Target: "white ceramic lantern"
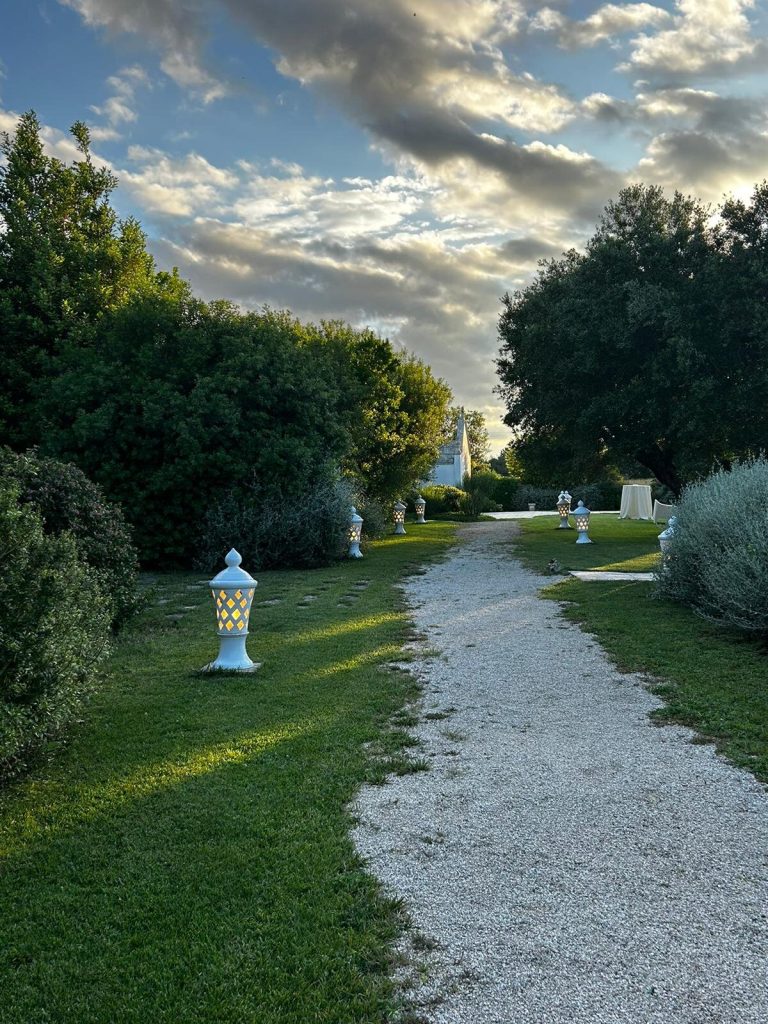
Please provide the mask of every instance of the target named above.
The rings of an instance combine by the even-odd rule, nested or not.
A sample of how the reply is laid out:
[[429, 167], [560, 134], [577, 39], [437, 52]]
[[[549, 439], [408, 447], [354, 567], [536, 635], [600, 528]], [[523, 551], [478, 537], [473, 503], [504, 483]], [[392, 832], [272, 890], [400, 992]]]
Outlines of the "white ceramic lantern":
[[215, 576], [209, 583], [215, 603], [218, 635], [220, 639], [220, 649], [215, 661], [206, 666], [206, 671], [223, 670], [246, 672], [255, 671], [259, 666], [250, 660], [246, 650], [249, 616], [257, 581], [239, 566], [243, 558], [233, 547], [225, 557], [227, 568]]
[[416, 499], [414, 504], [417, 517], [416, 521], [418, 524], [422, 524], [426, 523], [425, 517], [426, 503], [425, 499], [419, 495]]
[[395, 528], [394, 533], [397, 535], [404, 535], [406, 532], [404, 526], [406, 507], [407, 506], [399, 501], [394, 504], [394, 518]]
[[592, 543], [588, 536], [589, 526], [591, 511], [583, 505], [583, 501], [580, 500], [573, 514], [575, 518], [578, 535], [576, 543], [581, 544]]
[[348, 533], [349, 546], [348, 551], [348, 557], [353, 558], [362, 558], [363, 556], [360, 550], [362, 525], [364, 520], [357, 512], [356, 507], [350, 508], [350, 515]]
[[560, 492], [557, 502], [557, 510], [560, 517], [559, 529], [570, 529], [569, 518], [571, 507], [572, 496], [565, 490]]
[[663, 558], [666, 558], [668, 555], [672, 539], [674, 535], [677, 521], [677, 516], [671, 516], [668, 522], [667, 528], [658, 535], [659, 544]]

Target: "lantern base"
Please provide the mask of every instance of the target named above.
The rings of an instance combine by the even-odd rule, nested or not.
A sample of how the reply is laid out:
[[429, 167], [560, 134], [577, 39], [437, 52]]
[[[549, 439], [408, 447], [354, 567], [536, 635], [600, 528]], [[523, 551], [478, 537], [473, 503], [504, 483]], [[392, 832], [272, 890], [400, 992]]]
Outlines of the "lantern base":
[[220, 649], [217, 658], [202, 670], [207, 672], [226, 671], [243, 672], [247, 673], [254, 672], [260, 667], [260, 663], [254, 663], [249, 657], [246, 650], [246, 635], [220, 636]]
[[586, 535], [582, 534], [578, 538], [576, 542], [578, 544], [589, 544], [593, 543]]
[[568, 522], [564, 520], [561, 520], [560, 525], [559, 523], [558, 529], [572, 529], [572, 528]]
[[360, 541], [357, 542], [351, 542], [349, 548], [348, 553], [348, 557], [358, 559], [364, 557], [360, 549], [359, 545]]
[[426, 521], [423, 515], [419, 517], [414, 521], [418, 524], [426, 524]]
[[394, 535], [406, 535], [406, 530], [402, 524], [397, 524], [397, 525], [394, 531]]

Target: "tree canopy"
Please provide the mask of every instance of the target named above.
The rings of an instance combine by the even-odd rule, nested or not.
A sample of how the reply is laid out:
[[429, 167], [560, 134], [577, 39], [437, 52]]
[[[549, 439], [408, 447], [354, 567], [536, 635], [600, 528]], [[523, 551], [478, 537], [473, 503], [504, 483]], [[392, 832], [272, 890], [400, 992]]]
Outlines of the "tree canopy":
[[506, 295], [499, 325], [501, 347], [498, 370], [508, 410], [506, 422], [517, 430], [520, 452], [538, 452], [539, 465], [550, 456], [611, 466], [636, 461], [678, 494], [684, 481], [765, 441], [768, 338], [765, 328], [766, 242], [766, 185], [757, 188], [751, 204], [725, 203], [720, 222], [713, 227], [709, 210], [696, 200], [676, 193], [669, 199], [658, 186], [633, 185], [608, 206], [584, 253], [572, 251], [543, 265], [531, 286], [513, 296]]
[[186, 562], [194, 552], [208, 509], [241, 500], [275, 505], [299, 501], [343, 475], [369, 500], [388, 502], [425, 477], [438, 454], [450, 391], [425, 364], [372, 332], [341, 323], [303, 324], [286, 311], [243, 312], [227, 301], [200, 301], [176, 272], [157, 271], [137, 222], [120, 221], [109, 200], [117, 179], [92, 161], [85, 125], [72, 126], [80, 156], [69, 166], [45, 154], [36, 115], [28, 112], [1, 145], [6, 164], [0, 168], [0, 326], [6, 373], [0, 385], [0, 440], [18, 451], [34, 444], [45, 454], [73, 461], [123, 506], [144, 560]]

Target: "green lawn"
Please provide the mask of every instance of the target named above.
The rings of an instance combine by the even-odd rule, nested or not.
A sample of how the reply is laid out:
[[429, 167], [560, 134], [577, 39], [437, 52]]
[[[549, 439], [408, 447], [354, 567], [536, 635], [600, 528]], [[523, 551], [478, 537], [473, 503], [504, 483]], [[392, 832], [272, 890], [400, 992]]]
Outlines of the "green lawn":
[[363, 870], [349, 838], [347, 803], [363, 781], [382, 781], [388, 769], [409, 770], [404, 705], [415, 693], [410, 675], [386, 666], [400, 655], [410, 625], [395, 583], [403, 574], [448, 550], [455, 527], [433, 523], [376, 544], [363, 560], [316, 571], [259, 573], [248, 652], [264, 666], [253, 676], [202, 676], [196, 673], [217, 652], [212, 601], [200, 575], [161, 575], [153, 606], [116, 648], [105, 685], [70, 742], [30, 777], [0, 794], [0, 1012], [1, 1024], [187, 1024], [288, 1024], [373, 1022], [385, 1019], [398, 999], [389, 979], [388, 949], [403, 922], [401, 913]]
[[[545, 598], [567, 602], [563, 613], [595, 636], [622, 670], [647, 672], [660, 681], [652, 688], [666, 703], [653, 717], [660, 722], [679, 722], [695, 728], [703, 741], [712, 741], [732, 762], [749, 769], [761, 780], [768, 782], [768, 652], [765, 645], [709, 624], [683, 606], [653, 598], [653, 584], [626, 582], [583, 582], [569, 577], [542, 591]], [[519, 556], [534, 569], [543, 570], [549, 558], [557, 558], [564, 568], [652, 569], [657, 549], [656, 536], [662, 527], [601, 516], [593, 520], [590, 531], [597, 543], [576, 548], [574, 531], [555, 531], [556, 519], [522, 520], [522, 533], [516, 545]]]
[[555, 515], [519, 521], [523, 531], [518, 547], [518, 555], [531, 569], [544, 572], [549, 561], [555, 558], [564, 570], [580, 570], [601, 569], [615, 571], [652, 571], [658, 562], [659, 554], [658, 534], [664, 529], [664, 525], [638, 521], [620, 520], [616, 514], [597, 514], [591, 517], [589, 534], [592, 544], [576, 544], [577, 530], [559, 530], [559, 517]]

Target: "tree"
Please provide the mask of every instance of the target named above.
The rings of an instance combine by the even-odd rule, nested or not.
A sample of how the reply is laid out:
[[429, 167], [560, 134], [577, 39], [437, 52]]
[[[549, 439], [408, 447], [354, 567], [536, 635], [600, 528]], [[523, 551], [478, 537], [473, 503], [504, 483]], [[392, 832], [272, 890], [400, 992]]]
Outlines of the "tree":
[[521, 446], [538, 446], [573, 462], [585, 457], [608, 466], [634, 459], [678, 494], [685, 479], [729, 452], [729, 428], [713, 415], [713, 397], [722, 392], [719, 377], [719, 344], [713, 325], [721, 315], [722, 288], [713, 289], [713, 240], [707, 225], [708, 211], [695, 200], [677, 193], [669, 200], [658, 187], [635, 185], [621, 191], [617, 201], [609, 204], [584, 254], [571, 251], [543, 266], [534, 282], [522, 292], [506, 297], [498, 329], [502, 345], [497, 365], [508, 413], [505, 421], [517, 431]]
[[467, 410], [457, 406], [453, 406], [447, 410], [444, 429], [444, 440], [455, 440], [459, 416], [463, 413], [468, 439], [473, 470], [487, 464], [490, 451], [490, 442], [484, 414], [476, 410]]
[[452, 394], [443, 380], [434, 377], [429, 367], [414, 356], [396, 351], [390, 342], [367, 330], [358, 331], [343, 322], [324, 322], [319, 329], [311, 329], [311, 344], [320, 346], [331, 353], [341, 389], [340, 415], [349, 434], [349, 446], [342, 463], [344, 471], [356, 480], [369, 497], [389, 503], [427, 476], [438, 457], [447, 407]]
[[23, 114], [12, 137], [3, 132], [0, 147], [5, 162], [0, 167], [0, 332], [3, 346], [3, 375], [0, 381], [0, 437], [17, 449], [39, 442], [42, 432], [40, 412], [45, 405], [47, 384], [58, 373], [57, 360], [65, 346], [92, 344], [96, 325], [107, 312], [120, 306], [131, 294], [153, 285], [155, 265], [146, 251], [144, 235], [135, 220], [119, 221], [109, 201], [117, 180], [110, 170], [93, 164], [87, 127], [78, 121], [71, 129], [81, 157], [69, 166], [45, 154], [35, 112]]

